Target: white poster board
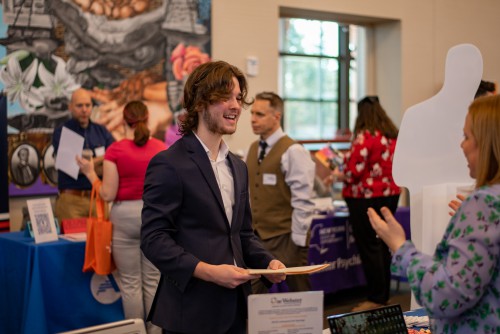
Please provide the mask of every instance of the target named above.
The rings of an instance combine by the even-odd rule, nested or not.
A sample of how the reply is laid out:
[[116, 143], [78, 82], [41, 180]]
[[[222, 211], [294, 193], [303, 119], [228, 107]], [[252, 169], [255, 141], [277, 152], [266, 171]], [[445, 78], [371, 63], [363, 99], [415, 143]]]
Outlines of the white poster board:
[[[436, 211], [435, 201], [441, 197], [440, 204], [445, 206], [442, 210], [448, 210], [446, 199], [450, 197], [445, 190], [449, 186], [454, 187], [458, 184], [472, 184], [467, 164], [460, 146], [463, 136], [463, 128], [466, 114], [481, 80], [483, 68], [482, 56], [478, 48], [470, 44], [461, 44], [450, 49], [446, 57], [445, 74], [443, 87], [436, 95], [406, 110], [400, 128], [393, 163], [393, 178], [399, 186], [408, 188], [410, 195], [411, 219], [411, 232], [412, 240], [418, 249], [428, 254], [433, 254], [436, 246], [435, 241], [429, 242], [428, 237], [435, 234], [439, 241], [442, 236], [441, 226], [438, 233], [435, 227], [448, 223], [450, 216], [428, 214]], [[412, 308], [418, 307], [412, 297]]]
[[459, 183], [455, 184], [449, 183], [441, 184], [424, 186], [422, 190], [423, 207], [422, 210], [422, 227], [423, 231], [432, 231], [432, 233], [425, 234], [425, 238], [422, 238], [422, 249], [429, 250], [427, 253], [432, 254], [436, 246], [442, 239], [451, 217], [449, 213], [452, 210], [448, 207], [448, 203], [453, 199], [456, 199], [456, 194], [461, 194], [468, 196], [462, 189], [471, 188], [471, 184], [463, 184]]
[[324, 295], [323, 291], [311, 291], [307, 292], [280, 293], [270, 294], [256, 294], [248, 296], [248, 334], [286, 334], [290, 333], [303, 334], [319, 334], [323, 332], [323, 299]]
[[35, 243], [40, 243], [58, 240], [58, 236], [53, 214], [52, 209], [51, 203], [49, 198], [43, 198], [41, 199], [27, 200], [27, 204], [32, 228], [35, 240]]

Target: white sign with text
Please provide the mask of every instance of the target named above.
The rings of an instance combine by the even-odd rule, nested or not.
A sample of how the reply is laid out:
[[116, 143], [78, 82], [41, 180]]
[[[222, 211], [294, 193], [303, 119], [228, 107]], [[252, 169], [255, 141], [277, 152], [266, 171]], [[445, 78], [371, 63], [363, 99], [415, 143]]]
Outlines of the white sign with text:
[[321, 334], [323, 331], [323, 299], [324, 295], [323, 291], [311, 291], [307, 292], [301, 292], [251, 295], [248, 298], [248, 308], [249, 334], [262, 334], [266, 333], [281, 334]]
[[44, 198], [40, 199], [27, 200], [27, 204], [32, 228], [35, 240], [35, 243], [40, 243], [58, 240], [58, 236], [54, 218], [51, 203], [49, 198]]

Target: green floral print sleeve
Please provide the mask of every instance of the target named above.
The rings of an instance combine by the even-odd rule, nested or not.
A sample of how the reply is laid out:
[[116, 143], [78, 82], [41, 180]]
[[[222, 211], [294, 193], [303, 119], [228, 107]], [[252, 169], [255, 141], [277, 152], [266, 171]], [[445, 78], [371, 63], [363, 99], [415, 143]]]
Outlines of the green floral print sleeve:
[[489, 187], [483, 187], [469, 196], [452, 218], [441, 241], [437, 246], [433, 256], [424, 254], [417, 250], [411, 241], [407, 241], [394, 255], [391, 271], [395, 274], [408, 277], [409, 284], [418, 303], [426, 309], [431, 320], [432, 333], [500, 333], [500, 280], [499, 276], [500, 242], [500, 184]]

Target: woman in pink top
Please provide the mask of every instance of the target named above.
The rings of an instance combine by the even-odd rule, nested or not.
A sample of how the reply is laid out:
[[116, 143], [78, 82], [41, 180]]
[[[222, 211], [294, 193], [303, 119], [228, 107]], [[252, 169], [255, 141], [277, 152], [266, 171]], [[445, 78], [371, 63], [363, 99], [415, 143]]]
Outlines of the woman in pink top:
[[[125, 319], [140, 318], [145, 320], [151, 306], [156, 290], [160, 276], [159, 272], [144, 256], [140, 248], [140, 234], [143, 186], [147, 167], [151, 158], [159, 152], [167, 148], [165, 143], [155, 138], [150, 138], [150, 132], [147, 126], [148, 116], [148, 109], [142, 102], [132, 101], [125, 106], [123, 112], [123, 118], [125, 133], [125, 138], [112, 144], [106, 151], [104, 159], [102, 184], [100, 194], [104, 200], [113, 202], [110, 214], [110, 219], [113, 224], [112, 254], [117, 268]], [[94, 170], [93, 161], [76, 158], [81, 170], [92, 183], [99, 179]], [[148, 333], [162, 333], [160, 328], [147, 323]]]

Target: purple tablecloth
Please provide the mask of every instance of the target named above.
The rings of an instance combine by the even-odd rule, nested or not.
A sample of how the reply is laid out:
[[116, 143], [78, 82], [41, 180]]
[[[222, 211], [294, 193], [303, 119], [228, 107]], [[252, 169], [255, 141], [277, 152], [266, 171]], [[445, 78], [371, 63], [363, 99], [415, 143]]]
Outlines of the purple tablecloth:
[[410, 220], [410, 208], [408, 207], [399, 207], [394, 215], [396, 220], [401, 224], [404, 230], [406, 235], [406, 240], [411, 239]]
[[327, 268], [320, 272], [311, 274], [310, 279], [313, 290], [322, 290], [326, 293], [330, 293], [349, 288], [365, 285], [365, 278], [360, 259], [347, 217], [334, 216], [322, 218], [314, 219], [311, 228], [311, 236], [309, 254], [309, 265], [328, 263], [332, 264]]

